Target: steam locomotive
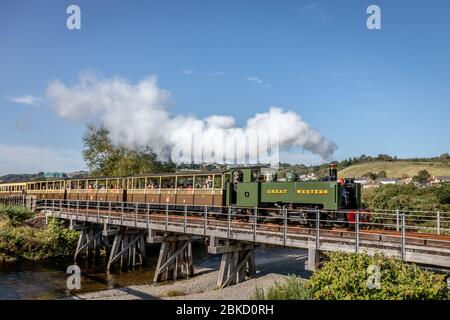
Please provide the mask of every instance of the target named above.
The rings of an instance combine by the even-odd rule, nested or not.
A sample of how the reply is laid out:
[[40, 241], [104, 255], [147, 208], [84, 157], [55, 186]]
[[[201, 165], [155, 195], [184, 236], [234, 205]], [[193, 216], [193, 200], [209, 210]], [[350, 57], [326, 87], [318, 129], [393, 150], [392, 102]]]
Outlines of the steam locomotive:
[[[361, 209], [361, 185], [356, 183], [351, 179], [337, 179], [336, 165], [330, 164], [329, 175], [317, 181], [300, 181], [296, 174], [291, 172], [283, 179], [277, 179], [277, 173], [264, 167], [237, 167], [222, 171], [198, 172], [185, 172], [141, 175], [122, 177], [92, 177], [77, 179], [58, 179], [8, 183], [0, 183], [0, 195], [27, 194], [36, 196], [37, 200], [53, 199], [62, 200], [138, 203], [150, 203], [155, 205], [190, 206], [194, 210], [206, 205], [219, 210], [232, 210], [234, 214], [249, 214], [253, 208], [258, 207], [268, 216], [279, 216], [286, 213], [289, 218], [298, 218], [299, 223], [306, 223], [315, 219], [318, 210], [320, 213], [320, 219], [329, 221], [335, 224], [346, 224], [354, 222], [354, 212]], [[368, 220], [368, 214], [362, 218]]]

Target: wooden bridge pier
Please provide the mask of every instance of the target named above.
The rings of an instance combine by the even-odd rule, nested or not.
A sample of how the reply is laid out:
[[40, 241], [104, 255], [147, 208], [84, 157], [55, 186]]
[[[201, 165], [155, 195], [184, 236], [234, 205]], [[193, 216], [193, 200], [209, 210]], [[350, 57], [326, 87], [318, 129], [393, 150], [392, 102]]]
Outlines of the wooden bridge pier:
[[155, 282], [167, 280], [175, 280], [180, 277], [190, 277], [194, 275], [193, 265], [192, 246], [191, 242], [194, 237], [187, 235], [179, 235], [171, 233], [165, 233], [163, 237], [157, 265], [154, 276], [154, 280]]
[[254, 252], [255, 246], [251, 244], [224, 239], [220, 239], [215, 237], [211, 237], [208, 252], [212, 254], [222, 254], [222, 258], [220, 266], [217, 284], [217, 288], [223, 288], [227, 286], [239, 283], [251, 278], [256, 274], [255, 254]]
[[87, 258], [89, 259], [96, 256], [100, 256], [100, 250], [102, 246], [106, 253], [109, 246], [108, 237], [103, 236], [101, 226], [95, 224], [89, 223], [75, 223], [70, 219], [70, 229], [80, 231], [80, 235], [78, 241], [74, 257], [75, 262], [83, 252], [86, 253]]
[[104, 228], [102, 232], [107, 237], [113, 234], [114, 240], [109, 255], [107, 267], [107, 271], [109, 271], [113, 263], [120, 262], [120, 269], [128, 267], [134, 268], [137, 264], [143, 264], [143, 260], [146, 256], [146, 247], [145, 241], [147, 232], [145, 230], [137, 229], [130, 229], [121, 227], [117, 229], [110, 229]]

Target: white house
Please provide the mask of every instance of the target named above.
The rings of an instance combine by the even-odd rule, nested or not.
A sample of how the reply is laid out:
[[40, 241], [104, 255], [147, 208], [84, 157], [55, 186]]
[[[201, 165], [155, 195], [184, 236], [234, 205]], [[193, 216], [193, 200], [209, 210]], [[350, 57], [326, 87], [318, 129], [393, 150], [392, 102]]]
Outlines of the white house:
[[437, 184], [446, 182], [450, 182], [450, 176], [433, 176], [430, 182], [430, 184]]
[[378, 179], [378, 182], [383, 185], [384, 185], [393, 184], [391, 185], [399, 184], [401, 180], [396, 178], [380, 178], [382, 179]]

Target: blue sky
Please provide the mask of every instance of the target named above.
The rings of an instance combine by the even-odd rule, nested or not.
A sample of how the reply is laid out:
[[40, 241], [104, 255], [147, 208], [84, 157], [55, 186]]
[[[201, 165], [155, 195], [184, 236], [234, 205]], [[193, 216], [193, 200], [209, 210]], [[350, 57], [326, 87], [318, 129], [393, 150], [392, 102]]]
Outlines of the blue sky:
[[[171, 114], [193, 114], [200, 118], [215, 114], [233, 116], [239, 126], [259, 112], [265, 112], [272, 106], [295, 111], [312, 127], [339, 146], [332, 158], [339, 160], [356, 155], [386, 153], [403, 157], [433, 156], [450, 151], [450, 1], [367, 1], [359, 0], [337, 1], [161, 1], [17, 1], [5, 0], [0, 2], [0, 109], [2, 128], [0, 139], [0, 174], [11, 172], [32, 172], [44, 170], [75, 170], [83, 165], [80, 153], [85, 124], [61, 118], [47, 106], [43, 97], [50, 82], [58, 79], [68, 86], [76, 83], [80, 72], [89, 70], [106, 78], [119, 76], [134, 84], [151, 75], [158, 76], [158, 86], [169, 91], [173, 100], [170, 109]], [[81, 7], [81, 30], [67, 30], [66, 25], [66, 7], [75, 3]], [[382, 30], [368, 30], [366, 26], [367, 8], [372, 3], [381, 7]], [[295, 163], [297, 149], [285, 158]]]

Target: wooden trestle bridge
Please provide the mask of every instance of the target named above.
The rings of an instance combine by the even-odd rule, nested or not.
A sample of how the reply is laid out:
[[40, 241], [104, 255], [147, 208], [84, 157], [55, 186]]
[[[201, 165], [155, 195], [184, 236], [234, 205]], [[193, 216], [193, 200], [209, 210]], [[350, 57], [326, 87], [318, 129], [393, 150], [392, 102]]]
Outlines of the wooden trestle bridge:
[[307, 270], [314, 271], [320, 261], [321, 254], [326, 251], [336, 251], [374, 254], [378, 252], [397, 257], [403, 261], [441, 268], [450, 268], [450, 218], [439, 213], [388, 211], [372, 211], [370, 222], [360, 222], [360, 214], [356, 211], [355, 218], [356, 222], [349, 227], [332, 227], [323, 217], [318, 209], [315, 219], [302, 218], [302, 214], [280, 209], [276, 217], [268, 217], [268, 209], [260, 208], [246, 209], [245, 214], [237, 214], [234, 207], [221, 207], [162, 204], [61, 200], [39, 200], [33, 204], [34, 210], [43, 212], [46, 217], [55, 217], [69, 221], [70, 228], [81, 231], [75, 256], [76, 259], [82, 254], [92, 254], [104, 247], [108, 256], [108, 269], [115, 263], [131, 266], [140, 263], [145, 256], [145, 247], [147, 243], [162, 243], [154, 277], [155, 281], [174, 279], [194, 275], [191, 241], [202, 238], [209, 241], [208, 252], [214, 254], [222, 254], [217, 287], [224, 287], [244, 280], [254, 275], [256, 270], [254, 252], [256, 246], [267, 245], [295, 248], [303, 248], [308, 250], [308, 260], [305, 266]]

